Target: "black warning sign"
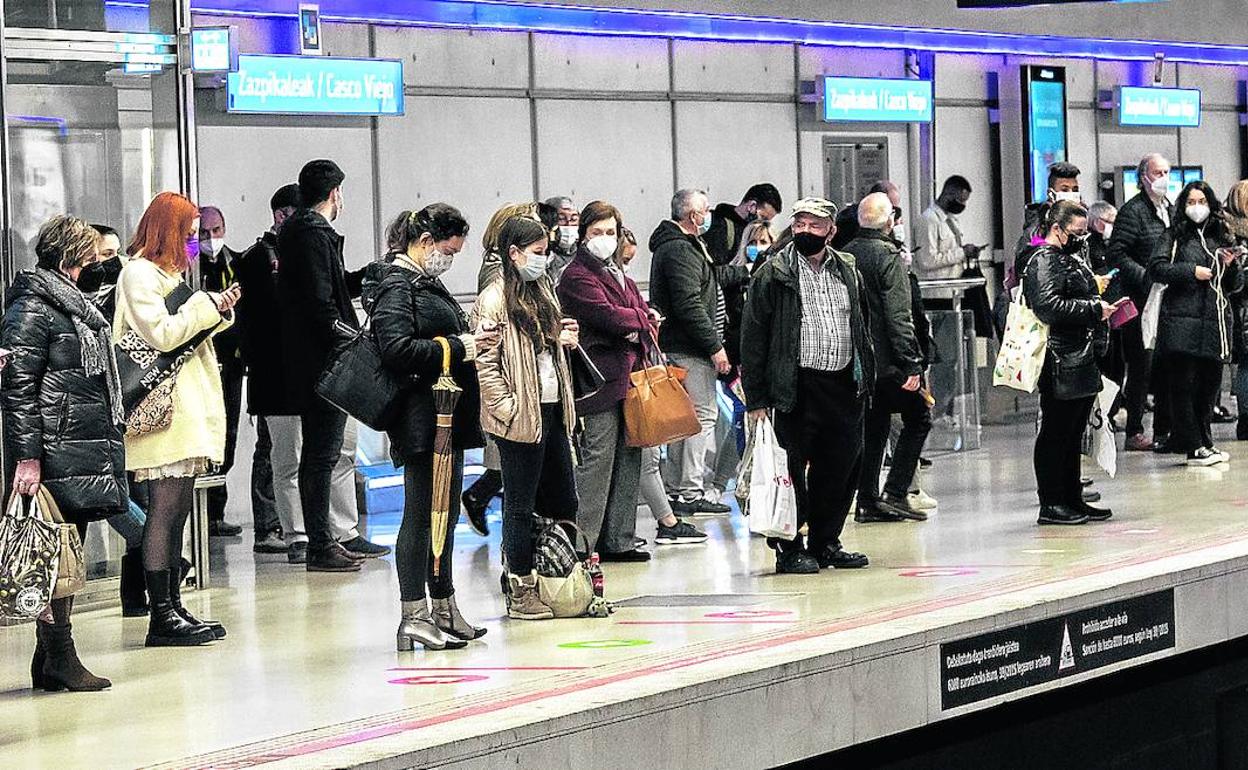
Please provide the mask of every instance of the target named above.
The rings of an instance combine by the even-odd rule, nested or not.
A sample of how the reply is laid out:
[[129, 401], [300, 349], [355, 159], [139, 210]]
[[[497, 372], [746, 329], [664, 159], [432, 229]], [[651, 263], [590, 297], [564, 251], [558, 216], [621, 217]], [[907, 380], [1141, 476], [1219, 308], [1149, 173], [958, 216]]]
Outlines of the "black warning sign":
[[942, 709], [947, 710], [1174, 647], [1175, 642], [1173, 589], [1168, 589], [1010, 628], [940, 645]]

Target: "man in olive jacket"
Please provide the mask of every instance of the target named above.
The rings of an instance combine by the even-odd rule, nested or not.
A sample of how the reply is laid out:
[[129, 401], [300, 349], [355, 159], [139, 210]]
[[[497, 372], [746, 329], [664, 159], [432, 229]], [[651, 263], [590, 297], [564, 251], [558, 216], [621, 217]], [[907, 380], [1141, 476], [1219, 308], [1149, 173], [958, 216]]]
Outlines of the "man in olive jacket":
[[727, 374], [731, 367], [723, 342], [727, 308], [714, 265], [701, 237], [709, 228], [712, 216], [707, 195], [701, 190], [686, 189], [677, 192], [672, 201], [672, 219], [660, 223], [652, 235], [649, 244], [652, 253], [650, 301], [666, 318], [660, 329], [659, 345], [674, 363], [688, 370], [684, 385], [693, 403], [702, 430], [699, 434], [671, 445], [668, 454], [671, 470], [667, 475], [668, 491], [675, 513], [716, 514], [730, 512], [729, 506], [705, 499], [706, 452], [713, 443], [717, 414], [717, 374]]
[[835, 205], [823, 199], [807, 198], [794, 204], [793, 240], [757, 270], [748, 294], [742, 325], [742, 379], [751, 420], [772, 420], [777, 442], [785, 449], [797, 506], [797, 525], [808, 524], [807, 545], [803, 547], [800, 534], [790, 540], [768, 539], [777, 552], [777, 573], [816, 574], [821, 567], [854, 568], [867, 566], [867, 556], [843, 550], [840, 537], [862, 468], [864, 410], [875, 381], [874, 358], [867, 323], [868, 308], [853, 257], [833, 250], [827, 244], [835, 234]]
[[[870, 324], [878, 375], [865, 424], [863, 469], [858, 492], [856, 522], [926, 520], [927, 515], [911, 507], [906, 499], [931, 424], [930, 409], [919, 391], [924, 365], [913, 322], [909, 279], [896, 242], [892, 238], [893, 206], [884, 192], [867, 195], [858, 206], [858, 236], [844, 247], [855, 258], [870, 310]], [[882, 498], [878, 483], [893, 413], [900, 413], [903, 424]]]

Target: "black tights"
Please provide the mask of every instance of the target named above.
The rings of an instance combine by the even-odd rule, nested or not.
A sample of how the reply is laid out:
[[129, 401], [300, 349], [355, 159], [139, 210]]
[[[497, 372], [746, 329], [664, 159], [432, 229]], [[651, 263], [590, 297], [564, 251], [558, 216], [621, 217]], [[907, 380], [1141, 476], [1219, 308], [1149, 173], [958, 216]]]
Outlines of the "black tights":
[[451, 456], [451, 478], [445, 546], [440, 559], [438, 576], [434, 575], [434, 560], [431, 550], [431, 521], [433, 466], [433, 453], [422, 453], [404, 467], [405, 503], [402, 521], [397, 537], [395, 559], [400, 589], [401, 602], [420, 601], [426, 597], [426, 584], [429, 595], [435, 599], [449, 598], [454, 592], [452, 577], [452, 555], [454, 544], [454, 530], [461, 513], [460, 491], [463, 484], [463, 451], [454, 451]]
[[160, 478], [149, 481], [149, 503], [142, 541], [142, 560], [145, 571], [173, 570], [178, 562], [182, 549], [184, 527], [192, 509], [195, 478]]

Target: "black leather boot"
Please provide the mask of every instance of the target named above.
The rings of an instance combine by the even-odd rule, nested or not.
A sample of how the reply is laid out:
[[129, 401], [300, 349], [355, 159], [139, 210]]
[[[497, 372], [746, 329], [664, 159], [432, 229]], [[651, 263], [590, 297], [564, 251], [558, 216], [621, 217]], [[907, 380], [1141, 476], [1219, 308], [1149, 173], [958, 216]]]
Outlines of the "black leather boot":
[[120, 593], [123, 617], [136, 617], [147, 616], [149, 609], [145, 580], [141, 556], [141, 547], [126, 551], [121, 560]]
[[72, 608], [72, 597], [52, 600], [53, 624], [37, 621], [43, 628], [46, 657], [43, 662], [41, 687], [49, 692], [65, 690], [74, 691], [99, 691], [112, 686], [108, 679], [96, 676], [86, 669], [78, 658], [72, 637], [72, 628], [69, 618]]
[[44, 627], [48, 625], [36, 619], [35, 626], [36, 644], [31, 663], [31, 671], [32, 689], [41, 689], [43, 686], [43, 666], [46, 656], [46, 645], [44, 639]]
[[211, 628], [201, 624], [193, 624], [189, 622], [178, 613], [169, 595], [171, 583], [170, 570], [146, 571], [146, 576], [151, 606], [148, 633], [144, 645], [150, 647], [173, 646], [191, 646], [200, 645], [215, 641], [216, 637]]
[[202, 625], [210, 628], [217, 639], [223, 639], [227, 634], [226, 630], [222, 624], [214, 620], [201, 620], [192, 615], [183, 605], [180, 598], [180, 587], [182, 579], [175, 577], [176, 573], [170, 572], [170, 599], [178, 615], [192, 625]]

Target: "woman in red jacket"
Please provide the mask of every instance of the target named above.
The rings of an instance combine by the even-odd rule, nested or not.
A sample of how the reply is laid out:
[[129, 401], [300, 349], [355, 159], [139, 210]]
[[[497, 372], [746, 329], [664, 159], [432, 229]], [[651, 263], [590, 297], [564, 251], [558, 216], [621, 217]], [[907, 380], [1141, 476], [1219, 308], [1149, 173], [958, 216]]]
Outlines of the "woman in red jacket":
[[604, 561], [647, 561], [649, 554], [634, 547], [636, 506], [642, 450], [626, 446], [622, 405], [629, 385], [629, 376], [643, 358], [643, 345], [657, 327], [658, 314], [649, 308], [636, 285], [615, 260], [622, 221], [619, 211], [609, 203], [595, 200], [580, 215], [578, 251], [561, 278], [557, 291], [564, 313], [580, 323], [580, 345], [605, 378], [605, 385], [595, 394], [577, 401], [577, 415], [582, 425], [580, 444], [581, 461], [575, 472], [580, 505], [578, 522]]

